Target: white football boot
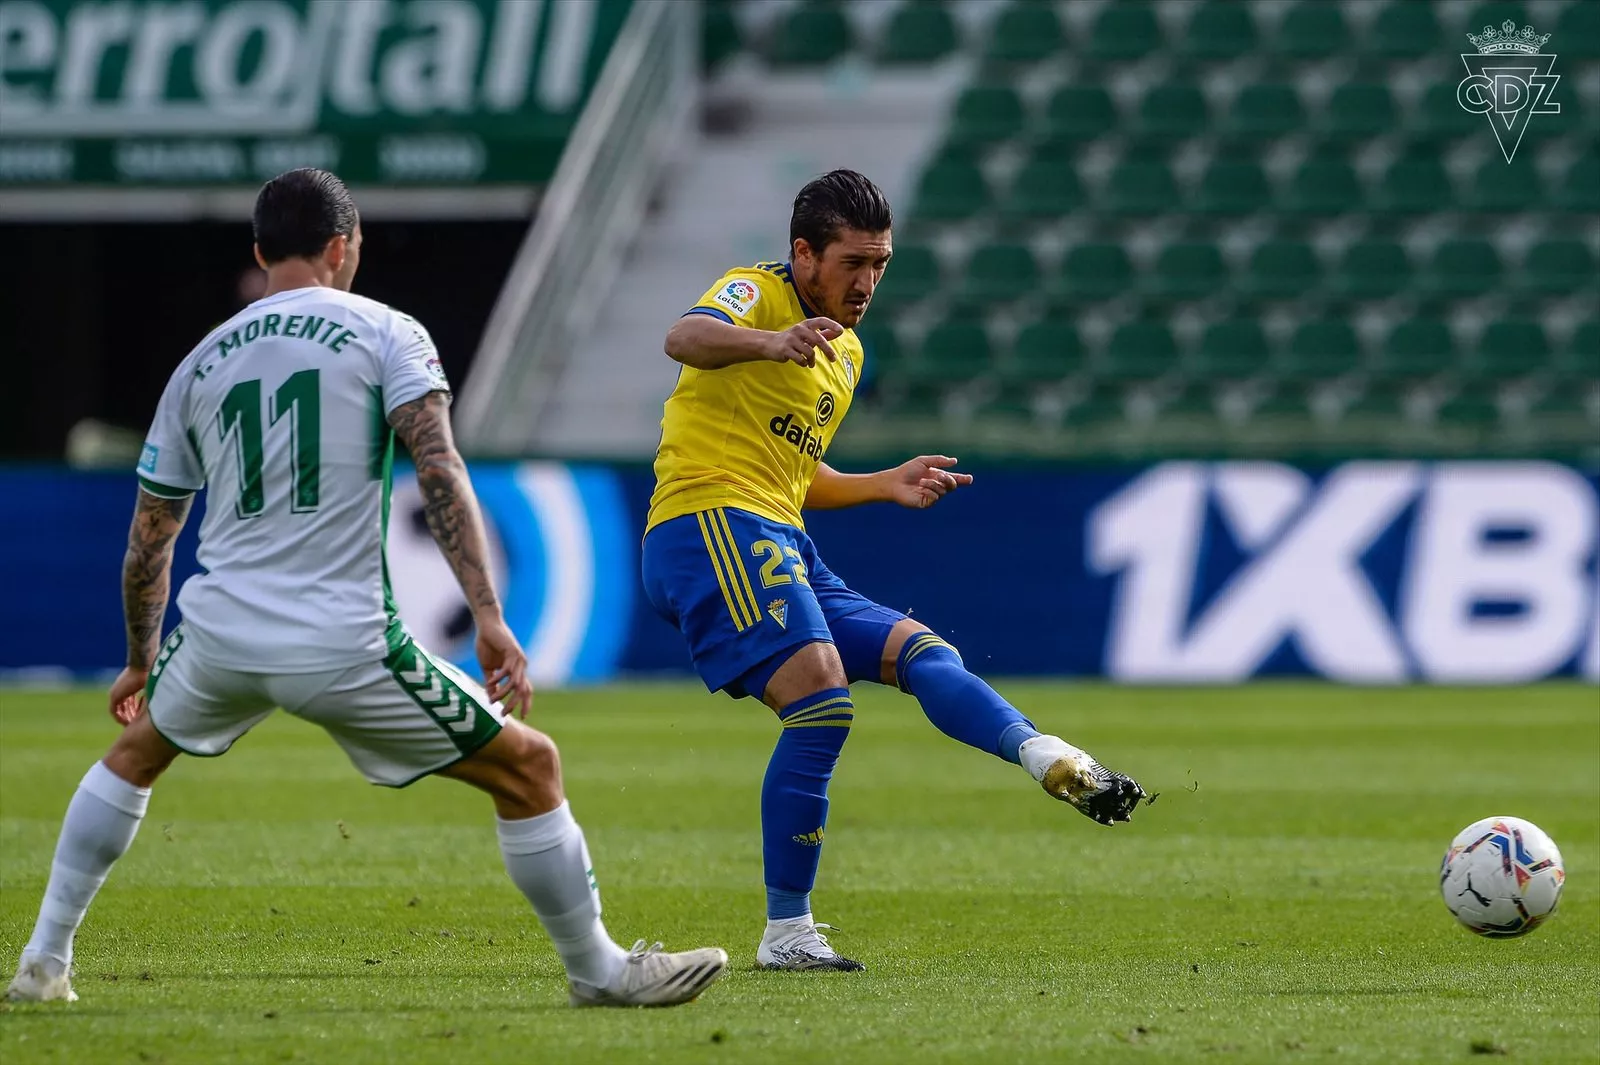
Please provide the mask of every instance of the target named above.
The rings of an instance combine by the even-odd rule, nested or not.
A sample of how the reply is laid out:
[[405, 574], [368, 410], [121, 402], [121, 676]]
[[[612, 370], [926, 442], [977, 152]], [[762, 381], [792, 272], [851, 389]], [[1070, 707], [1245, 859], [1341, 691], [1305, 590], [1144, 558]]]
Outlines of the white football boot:
[[1130, 821], [1133, 810], [1147, 797], [1144, 791], [1132, 778], [1105, 768], [1085, 752], [1055, 736], [1041, 735], [1026, 740], [1019, 748], [1019, 759], [1022, 765], [1049, 795], [1067, 803], [1098, 823], [1108, 825]]
[[801, 918], [769, 921], [756, 955], [758, 969], [805, 971], [811, 970], [864, 971], [866, 967], [861, 963], [838, 954], [819, 929], [832, 929], [828, 924], [816, 924], [809, 915]]
[[6, 1000], [14, 1002], [42, 1002], [55, 1001], [76, 1002], [79, 998], [70, 985], [70, 967], [56, 958], [41, 955], [30, 957], [24, 956], [19, 964], [18, 970], [6, 993]]
[[689, 1002], [696, 998], [724, 972], [729, 958], [722, 948], [706, 948], [674, 953], [664, 952], [659, 942], [647, 947], [643, 938], [634, 944], [619, 975], [605, 988], [596, 987], [569, 980], [569, 1003], [575, 1007], [607, 1006], [614, 1007], [670, 1006]]

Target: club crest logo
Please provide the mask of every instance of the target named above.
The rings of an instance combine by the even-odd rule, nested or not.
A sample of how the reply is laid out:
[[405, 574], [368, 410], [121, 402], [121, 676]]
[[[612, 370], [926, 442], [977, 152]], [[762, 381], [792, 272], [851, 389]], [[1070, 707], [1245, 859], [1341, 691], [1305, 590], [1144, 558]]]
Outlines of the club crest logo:
[[1541, 51], [1551, 35], [1537, 33], [1527, 24], [1519, 31], [1513, 21], [1507, 20], [1498, 28], [1486, 25], [1481, 33], [1466, 35], [1478, 52], [1460, 54], [1469, 75], [1458, 84], [1457, 101], [1468, 112], [1486, 115], [1507, 163], [1512, 161], [1533, 114], [1559, 114], [1562, 106], [1551, 99], [1560, 76], [1551, 73], [1556, 55]]
[[774, 599], [767, 604], [767, 612], [780, 627], [786, 630], [787, 601], [781, 599]]

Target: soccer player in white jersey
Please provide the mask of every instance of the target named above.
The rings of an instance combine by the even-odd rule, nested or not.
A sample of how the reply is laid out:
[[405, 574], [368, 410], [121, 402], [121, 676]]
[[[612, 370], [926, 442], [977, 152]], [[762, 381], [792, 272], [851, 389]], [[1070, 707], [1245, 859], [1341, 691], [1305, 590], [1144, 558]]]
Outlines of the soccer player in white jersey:
[[[363, 237], [347, 188], [331, 173], [303, 168], [276, 177], [261, 189], [254, 211], [255, 254], [268, 276], [267, 293], [211, 333], [178, 367], [161, 398], [139, 466], [140, 489], [122, 572], [129, 659], [110, 690], [109, 710], [124, 731], [83, 779], [67, 810], [41, 909], [7, 996], [15, 1001], [76, 1000], [70, 981], [73, 938], [96, 892], [135, 836], [157, 778], [181, 754], [218, 756], [277, 707], [324, 728], [371, 783], [399, 787], [432, 773], [462, 781], [492, 796], [504, 866], [543, 924], [565, 966], [573, 1005], [668, 1005], [693, 1000], [723, 972], [728, 956], [718, 947], [671, 954], [639, 941], [630, 952], [615, 944], [605, 930], [585, 839], [563, 796], [558, 754], [550, 738], [521, 723], [531, 699], [524, 651], [507, 627], [488, 570], [481, 516], [448, 422], [449, 388], [428, 331], [406, 315], [350, 292]], [[383, 554], [395, 436], [412, 454], [429, 528], [470, 602], [486, 690], [412, 641], [396, 614]], [[161, 643], [173, 547], [196, 491], [209, 486], [198, 555], [204, 572], [186, 582], [178, 596], [183, 622]]]

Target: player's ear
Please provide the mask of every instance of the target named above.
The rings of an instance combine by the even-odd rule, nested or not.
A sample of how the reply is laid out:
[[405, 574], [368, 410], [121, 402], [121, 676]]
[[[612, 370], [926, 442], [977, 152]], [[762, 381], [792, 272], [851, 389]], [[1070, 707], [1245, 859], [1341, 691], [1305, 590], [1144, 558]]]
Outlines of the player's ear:
[[793, 242], [791, 253], [791, 258], [793, 262], [810, 261], [815, 257], [813, 249], [807, 240], [802, 237], [797, 237]]
[[253, 244], [253, 255], [259, 267], [263, 270], [267, 270], [269, 265], [265, 259], [258, 244]]
[[348, 239], [344, 234], [333, 236], [325, 247], [323, 255], [325, 261], [329, 268], [336, 274], [342, 270], [349, 250]]

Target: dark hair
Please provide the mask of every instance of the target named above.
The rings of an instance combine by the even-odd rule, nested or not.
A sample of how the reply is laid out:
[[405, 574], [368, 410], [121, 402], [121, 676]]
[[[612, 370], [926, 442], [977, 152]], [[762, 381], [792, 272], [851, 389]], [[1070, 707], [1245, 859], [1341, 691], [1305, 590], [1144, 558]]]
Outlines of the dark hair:
[[881, 190], [865, 176], [852, 170], [838, 169], [808, 182], [796, 196], [791, 217], [790, 244], [802, 237], [819, 256], [838, 236], [842, 228], [876, 233], [891, 229], [893, 220], [890, 205]]
[[264, 260], [270, 264], [293, 258], [312, 258], [320, 254], [335, 236], [352, 237], [358, 220], [357, 211], [347, 188], [337, 176], [322, 169], [302, 168], [284, 172], [266, 183], [259, 192], [253, 214], [254, 238]]

